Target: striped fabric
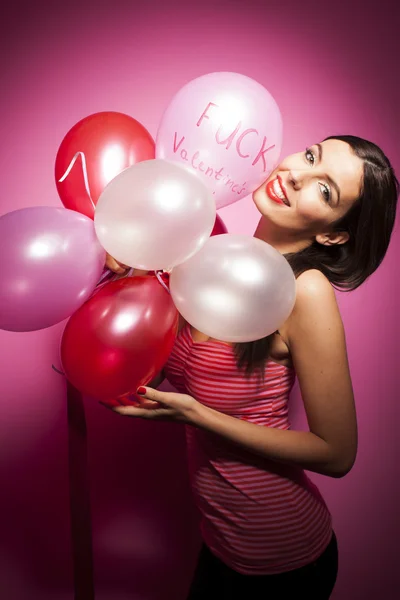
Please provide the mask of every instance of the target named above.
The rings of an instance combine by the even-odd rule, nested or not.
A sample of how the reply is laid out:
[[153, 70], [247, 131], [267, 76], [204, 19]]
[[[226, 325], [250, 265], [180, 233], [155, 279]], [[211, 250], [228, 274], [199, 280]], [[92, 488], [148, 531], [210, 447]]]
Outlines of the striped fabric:
[[[203, 539], [216, 556], [239, 573], [252, 575], [275, 574], [299, 568], [315, 560], [324, 551], [332, 536], [332, 522], [331, 515], [318, 489], [301, 469], [265, 459], [249, 452], [215, 434], [186, 425], [187, 453], [190, 479], [195, 501], [201, 515], [201, 530]], [[271, 360], [266, 363], [265, 384], [256, 373], [247, 380], [237, 368], [233, 348], [226, 343], [217, 341], [195, 342], [192, 337], [189, 324], [185, 324], [179, 334], [164, 370], [167, 379], [179, 392], [189, 394], [203, 404], [221, 412], [263, 426], [289, 430], [287, 401], [295, 380], [295, 371]]]

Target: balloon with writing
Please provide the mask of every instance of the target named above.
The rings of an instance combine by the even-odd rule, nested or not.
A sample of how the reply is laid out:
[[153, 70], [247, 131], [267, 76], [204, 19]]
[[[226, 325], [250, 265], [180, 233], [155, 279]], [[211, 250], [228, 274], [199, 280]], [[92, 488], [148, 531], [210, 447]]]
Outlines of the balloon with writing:
[[64, 137], [57, 153], [55, 164], [55, 176], [57, 189], [65, 207], [82, 213], [93, 219], [95, 206], [100, 195], [108, 183], [124, 169], [144, 160], [155, 159], [155, 144], [150, 134], [141, 123], [126, 114], [115, 112], [99, 112], [86, 117], [74, 125]]
[[195, 170], [213, 193], [217, 209], [233, 203], [254, 191], [270, 174], [278, 164], [282, 141], [282, 119], [278, 105], [270, 93], [259, 83], [244, 75], [228, 72], [215, 72], [200, 77], [191, 81], [179, 90], [167, 108], [162, 118], [156, 139], [156, 157], [171, 160], [175, 160]]

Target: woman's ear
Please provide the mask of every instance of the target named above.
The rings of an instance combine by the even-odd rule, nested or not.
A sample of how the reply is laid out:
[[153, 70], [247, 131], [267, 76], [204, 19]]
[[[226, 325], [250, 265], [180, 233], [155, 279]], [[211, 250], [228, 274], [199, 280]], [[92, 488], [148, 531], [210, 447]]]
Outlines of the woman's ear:
[[319, 234], [315, 237], [315, 241], [322, 245], [339, 245], [343, 244], [347, 242], [350, 236], [348, 232], [344, 231], [337, 231], [329, 233], [323, 234]]

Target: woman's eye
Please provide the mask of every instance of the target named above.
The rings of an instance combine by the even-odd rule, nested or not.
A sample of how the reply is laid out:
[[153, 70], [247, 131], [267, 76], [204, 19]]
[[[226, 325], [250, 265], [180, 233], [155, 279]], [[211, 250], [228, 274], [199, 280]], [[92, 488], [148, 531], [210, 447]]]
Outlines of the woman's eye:
[[318, 184], [322, 187], [320, 187], [322, 195], [327, 202], [331, 201], [330, 200], [331, 194], [330, 189], [327, 185], [323, 184]]
[[[320, 185], [321, 193], [323, 197], [326, 202], [329, 202], [331, 197], [331, 192], [329, 186], [325, 184], [318, 184]], [[315, 163], [315, 155], [311, 149], [307, 148], [306, 147], [305, 156], [307, 161], [313, 166]]]
[[[315, 156], [313, 152], [308, 148], [306, 148], [305, 155], [307, 161], [314, 165], [315, 161]], [[312, 161], [310, 160], [310, 156], [312, 157]]]

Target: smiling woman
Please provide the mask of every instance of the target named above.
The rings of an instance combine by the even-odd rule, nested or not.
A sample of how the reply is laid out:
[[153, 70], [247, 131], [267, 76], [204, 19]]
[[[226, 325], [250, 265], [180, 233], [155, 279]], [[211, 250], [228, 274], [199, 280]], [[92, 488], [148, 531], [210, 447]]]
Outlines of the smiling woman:
[[[253, 194], [253, 200], [262, 216], [254, 235], [272, 245], [283, 254], [290, 264], [297, 278], [307, 270], [316, 270], [323, 274], [330, 284], [342, 291], [351, 291], [359, 287], [380, 265], [388, 248], [395, 220], [399, 185], [391, 164], [380, 148], [372, 142], [353, 136], [331, 136], [301, 152], [287, 156]], [[235, 352], [241, 366], [246, 366], [248, 372], [257, 367], [261, 368], [275, 344], [276, 336], [272, 335], [246, 344], [236, 345]], [[283, 211], [284, 205], [270, 202], [270, 188], [276, 179], [281, 182], [282, 190], [290, 205]], [[284, 325], [280, 330], [287, 343]]]
[[[277, 333], [256, 341], [230, 345], [211, 340], [184, 322], [160, 378], [151, 383], [156, 386], [165, 375], [179, 393], [167, 393], [145, 387], [143, 406], [114, 408], [124, 416], [177, 421], [187, 425], [187, 448], [192, 490], [201, 515], [202, 548], [188, 599], [218, 598], [222, 589], [233, 600], [245, 597], [294, 597], [298, 595], [319, 600], [328, 600], [335, 584], [338, 566], [338, 550], [330, 512], [319, 491], [303, 471], [308, 470], [336, 478], [345, 476], [351, 469], [357, 456], [357, 421], [344, 329], [333, 287], [348, 291], [356, 289], [377, 269], [387, 251], [396, 215], [399, 185], [389, 161], [374, 143], [352, 136], [333, 136], [285, 158], [252, 196], [261, 216], [255, 236], [273, 246], [286, 257], [296, 276], [296, 299], [293, 311]], [[310, 431], [291, 431], [287, 402], [297, 375]]]
[[[363, 178], [363, 159], [353, 152], [351, 146], [342, 140], [332, 138], [308, 148], [303, 152], [291, 155], [285, 158], [269, 177], [267, 181], [254, 192], [253, 198], [260, 212], [267, 218], [262, 224], [265, 234], [265, 227], [268, 221], [268, 239], [277, 244], [279, 250], [284, 253], [300, 251], [310, 246], [315, 242], [324, 245], [342, 244], [350, 238], [344, 227], [340, 229], [337, 221], [356, 205], [360, 197]], [[269, 199], [279, 197], [279, 192], [286, 200], [292, 211], [271, 214]]]

